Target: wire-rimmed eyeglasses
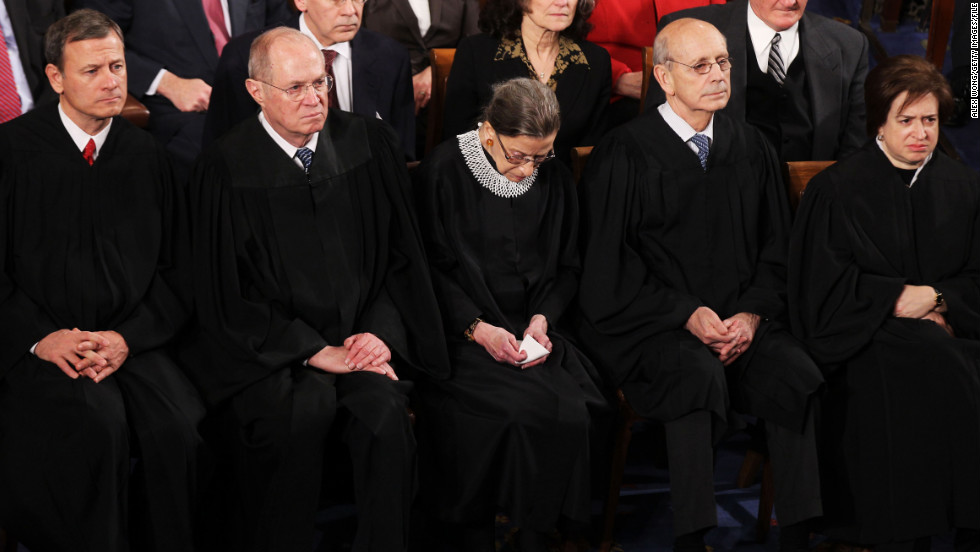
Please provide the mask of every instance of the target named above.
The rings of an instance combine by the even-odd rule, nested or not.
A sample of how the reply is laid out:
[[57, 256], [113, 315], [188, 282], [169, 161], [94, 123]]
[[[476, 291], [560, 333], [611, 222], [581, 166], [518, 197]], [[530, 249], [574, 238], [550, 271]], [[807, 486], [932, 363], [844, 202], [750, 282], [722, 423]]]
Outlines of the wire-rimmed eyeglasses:
[[498, 140], [506, 160], [514, 165], [523, 165], [531, 162], [536, 167], [550, 160], [555, 158], [555, 153], [553, 149], [544, 155], [538, 156], [519, 156], [517, 155], [511, 156], [504, 145], [499, 133], [498, 136]]
[[731, 68], [732, 57], [728, 57], [726, 58], [720, 58], [713, 62], [701, 62], [691, 65], [671, 59], [667, 59], [667, 61], [680, 64], [690, 68], [700, 74], [706, 74], [710, 72], [713, 65], [717, 65], [722, 72], [729, 71]]
[[290, 86], [285, 89], [264, 81], [258, 81], [283, 92], [289, 100], [297, 102], [306, 97], [308, 87], [312, 88], [315, 95], [319, 95], [329, 92], [333, 86], [333, 78], [327, 75], [310, 83], [296, 84]]

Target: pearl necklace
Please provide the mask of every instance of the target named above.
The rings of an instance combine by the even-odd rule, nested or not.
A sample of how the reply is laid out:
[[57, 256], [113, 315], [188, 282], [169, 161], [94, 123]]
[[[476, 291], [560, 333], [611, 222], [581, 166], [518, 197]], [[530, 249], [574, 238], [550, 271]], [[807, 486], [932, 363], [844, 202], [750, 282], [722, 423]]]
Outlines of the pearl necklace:
[[537, 168], [528, 176], [518, 182], [512, 182], [494, 168], [485, 153], [477, 129], [457, 136], [460, 150], [471, 173], [480, 185], [499, 197], [506, 198], [512, 198], [521, 196], [529, 190], [533, 184], [538, 173]]

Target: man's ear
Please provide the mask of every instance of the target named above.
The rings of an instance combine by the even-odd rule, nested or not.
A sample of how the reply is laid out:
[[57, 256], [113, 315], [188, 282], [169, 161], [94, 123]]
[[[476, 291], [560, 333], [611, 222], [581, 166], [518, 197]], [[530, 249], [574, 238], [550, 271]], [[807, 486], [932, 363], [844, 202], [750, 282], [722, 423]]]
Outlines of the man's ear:
[[45, 72], [51, 86], [58, 95], [62, 94], [64, 89], [63, 82], [63, 75], [59, 69], [53, 64], [47, 64], [45, 68]]
[[250, 78], [245, 81], [246, 89], [255, 102], [261, 107], [264, 102], [264, 90], [259, 81]]
[[653, 75], [657, 82], [661, 87], [663, 89], [666, 96], [674, 96], [674, 90], [672, 80], [672, 76], [667, 69], [665, 64], [656, 64], [653, 69]]

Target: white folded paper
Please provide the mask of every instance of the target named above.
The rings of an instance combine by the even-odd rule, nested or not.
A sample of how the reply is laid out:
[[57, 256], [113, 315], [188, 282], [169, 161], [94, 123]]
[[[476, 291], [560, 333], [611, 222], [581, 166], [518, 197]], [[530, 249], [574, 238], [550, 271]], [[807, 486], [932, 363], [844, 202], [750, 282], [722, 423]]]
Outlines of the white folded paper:
[[526, 351], [527, 355], [526, 359], [520, 362], [520, 364], [531, 362], [549, 354], [549, 351], [531, 336], [529, 335], [519, 342], [519, 351]]

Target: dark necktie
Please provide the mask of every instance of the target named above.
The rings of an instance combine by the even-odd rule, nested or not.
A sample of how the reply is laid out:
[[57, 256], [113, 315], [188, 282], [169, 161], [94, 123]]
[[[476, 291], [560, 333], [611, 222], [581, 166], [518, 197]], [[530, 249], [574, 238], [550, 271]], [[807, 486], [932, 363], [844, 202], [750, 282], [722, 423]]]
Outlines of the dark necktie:
[[709, 154], [709, 142], [707, 136], [703, 134], [696, 134], [689, 140], [697, 146], [698, 150], [697, 154], [703, 169], [706, 169], [706, 164]]
[[328, 93], [328, 107], [340, 109], [337, 93], [337, 78], [334, 72], [333, 67], [334, 61], [339, 54], [333, 50], [325, 49], [322, 50], [325, 60], [325, 67], [327, 75], [333, 80], [334, 84]]
[[212, 33], [216, 49], [219, 56], [220, 56], [224, 47], [229, 42], [229, 37], [221, 4], [221, 0], [202, 0], [202, 3], [209, 27]]
[[779, 44], [781, 40], [781, 35], [777, 32], [771, 42], [771, 47], [768, 59], [768, 74], [772, 76], [780, 86], [785, 82], [786, 75], [781, 55]]
[[308, 174], [312, 161], [313, 151], [306, 147], [302, 147], [297, 149], [295, 156], [300, 159], [303, 164], [306, 173]]
[[0, 124], [21, 115], [21, 101], [17, 89], [13, 74], [6, 44], [6, 40], [2, 40], [2, 52], [0, 52]]
[[84, 149], [82, 153], [84, 158], [88, 163], [91, 167], [94, 164], [96, 147], [94, 140], [90, 138]]

